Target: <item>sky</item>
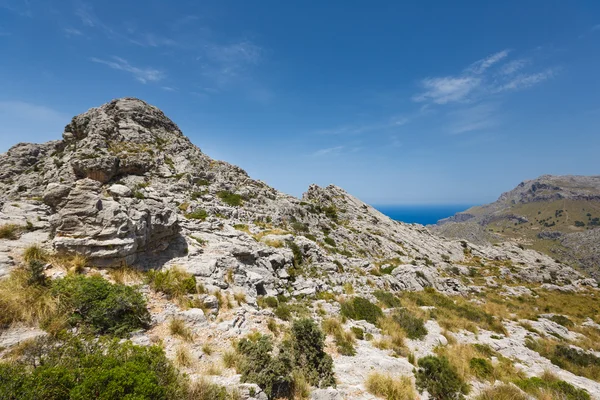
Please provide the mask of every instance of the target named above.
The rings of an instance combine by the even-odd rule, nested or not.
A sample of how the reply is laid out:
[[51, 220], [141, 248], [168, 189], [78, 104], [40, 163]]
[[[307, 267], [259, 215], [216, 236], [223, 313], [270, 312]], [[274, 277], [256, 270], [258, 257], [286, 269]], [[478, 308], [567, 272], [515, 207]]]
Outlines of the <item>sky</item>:
[[198, 147], [211, 157], [242, 166], [251, 176], [289, 194], [300, 196], [312, 182], [321, 185], [335, 184], [370, 204], [480, 204], [490, 202], [522, 181], [544, 174], [600, 175], [600, 2], [544, 0], [518, 1], [358, 1], [336, 0], [186, 1], [146, 0], [142, 1], [0, 0], [0, 153], [18, 142], [41, 142], [60, 139], [65, 126], [73, 116], [122, 96], [138, 97], [162, 109]]

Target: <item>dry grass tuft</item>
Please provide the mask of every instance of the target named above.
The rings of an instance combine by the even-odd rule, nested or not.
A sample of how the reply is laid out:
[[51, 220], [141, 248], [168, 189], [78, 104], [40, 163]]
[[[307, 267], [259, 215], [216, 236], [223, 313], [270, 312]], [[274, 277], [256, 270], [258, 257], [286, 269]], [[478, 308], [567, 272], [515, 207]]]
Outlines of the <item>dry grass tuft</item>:
[[185, 340], [189, 342], [193, 340], [193, 333], [185, 324], [183, 320], [176, 318], [172, 318], [169, 324], [169, 328], [171, 335], [178, 336]]
[[240, 355], [236, 352], [232, 350], [231, 350], [224, 352], [222, 355], [222, 361], [225, 368], [237, 368], [237, 366], [240, 360]]
[[484, 390], [475, 400], [527, 400], [530, 398], [526, 395], [520, 389], [513, 385], [507, 384], [503, 384]]
[[8, 278], [0, 280], [0, 311], [0, 326], [6, 326], [16, 322], [22, 322], [33, 325], [36, 324], [42, 324], [49, 321], [57, 315], [58, 311], [58, 303], [57, 299], [52, 297], [47, 287], [36, 285], [29, 285], [29, 273], [24, 269], [20, 268], [13, 271]]
[[26, 248], [23, 253], [23, 257], [24, 261], [28, 262], [36, 260], [39, 261], [47, 261], [48, 257], [48, 253], [37, 244], [35, 244]]
[[389, 375], [374, 372], [368, 376], [365, 386], [370, 393], [378, 397], [388, 400], [413, 400], [417, 398], [417, 396], [411, 380], [409, 377], [401, 377], [395, 378]]
[[190, 367], [194, 364], [194, 360], [192, 356], [187, 347], [183, 346], [179, 346], [176, 350], [175, 358], [175, 362], [178, 366], [183, 367]]
[[6, 224], [0, 226], [0, 239], [3, 239], [14, 240], [18, 239], [21, 228], [20, 226], [13, 224]]
[[117, 283], [122, 284], [137, 284], [142, 282], [144, 277], [143, 273], [134, 267], [127, 265], [122, 265], [121, 267], [109, 270], [109, 274], [112, 279]]

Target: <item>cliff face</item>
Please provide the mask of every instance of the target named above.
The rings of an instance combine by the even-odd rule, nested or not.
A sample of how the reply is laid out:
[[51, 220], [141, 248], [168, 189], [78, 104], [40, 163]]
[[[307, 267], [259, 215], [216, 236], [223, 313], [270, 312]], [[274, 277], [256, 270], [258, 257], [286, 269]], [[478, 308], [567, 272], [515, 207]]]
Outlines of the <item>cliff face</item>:
[[600, 246], [596, 240], [600, 227], [600, 176], [557, 176], [545, 175], [536, 179], [520, 183], [515, 189], [502, 194], [496, 202], [487, 205], [475, 207], [438, 222], [431, 230], [440, 235], [451, 238], [462, 238], [482, 244], [490, 242], [497, 243], [509, 240], [517, 241], [524, 245], [544, 252], [567, 263], [580, 266], [596, 278], [600, 278]]
[[[534, 295], [526, 285], [542, 290], [581, 293], [595, 290], [596, 283], [554, 258], [509, 242], [497, 246], [440, 238], [421, 225], [396, 222], [336, 186], [310, 186], [301, 199], [286, 195], [248, 176], [241, 168], [206, 156], [159, 109], [135, 98], [118, 99], [77, 116], [66, 126], [62, 139], [44, 144], [19, 144], [0, 156], [0, 226], [11, 227], [11, 237], [0, 238], [0, 277], [23, 264], [23, 250], [34, 243], [55, 255], [83, 255], [98, 273], [108, 274], [113, 267], [132, 266], [139, 270], [176, 268], [190, 274], [204, 292], [190, 297], [190, 303], [204, 306], [183, 311], [174, 303], [144, 287], [153, 320], [151, 334], [165, 335], [164, 323], [174, 316], [183, 318], [196, 335], [223, 343], [256, 330], [263, 331], [273, 313], [258, 306], [261, 296], [283, 296], [299, 303], [307, 299], [312, 301], [309, 316], [318, 319], [339, 317], [339, 302], [358, 294], [376, 303], [375, 291], [388, 291], [397, 294], [434, 289], [446, 295], [479, 296], [474, 301], [481, 303], [490, 289], [506, 296]], [[411, 375], [414, 367], [398, 354], [390, 355], [366, 341], [360, 341], [357, 359], [336, 354], [334, 358], [339, 384], [337, 390], [323, 394], [334, 398], [370, 398], [361, 383], [374, 366]], [[438, 323], [428, 319], [429, 337], [406, 344], [419, 356], [431, 354], [435, 345], [448, 343]], [[502, 205], [537, 196], [554, 196], [555, 187], [525, 184], [519, 194], [503, 194]], [[352, 325], [383, 339], [386, 333], [372, 324], [357, 320]], [[238, 308], [228, 309], [216, 296], [235, 296], [246, 299]], [[506, 345], [505, 349], [524, 349], [524, 336]], [[177, 341], [165, 339], [167, 355], [174, 355]], [[521, 333], [525, 330], [512, 320], [508, 330]], [[143, 344], [151, 343], [147, 332], [134, 339]], [[574, 380], [582, 387], [595, 391], [593, 383]], [[478, 221], [485, 214], [478, 211], [465, 219]], [[536, 368], [546, 364], [537, 358], [527, 356]], [[468, 336], [456, 336], [469, 343], [476, 340]], [[0, 331], [0, 348], [7, 346]], [[240, 384], [238, 380], [226, 381], [226, 385]], [[583, 193], [572, 193], [578, 202]], [[596, 196], [590, 188], [585, 196]], [[520, 220], [517, 212], [510, 218]], [[55, 270], [51, 260], [47, 268]], [[488, 314], [487, 323], [495, 319]]]

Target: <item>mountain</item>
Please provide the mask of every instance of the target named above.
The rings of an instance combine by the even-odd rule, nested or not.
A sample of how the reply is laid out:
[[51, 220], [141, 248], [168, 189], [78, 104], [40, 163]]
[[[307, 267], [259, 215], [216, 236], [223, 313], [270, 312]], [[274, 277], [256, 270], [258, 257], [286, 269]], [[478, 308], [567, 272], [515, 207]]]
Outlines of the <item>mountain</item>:
[[[252, 178], [239, 167], [209, 158], [160, 110], [139, 99], [123, 97], [78, 115], [66, 126], [61, 140], [40, 144], [18, 144], [0, 156], [0, 316], [0, 377], [0, 398], [44, 398], [43, 390], [62, 390], [56, 398], [96, 396], [108, 389], [146, 398], [176, 399], [244, 398], [372, 399], [378, 397], [418, 398], [416, 390], [442, 398], [493, 396], [499, 391], [599, 398], [600, 390], [596, 368], [600, 322], [597, 283], [555, 258], [510, 242], [495, 245], [440, 238], [423, 226], [394, 221], [337, 186], [310, 186], [301, 198], [292, 197]], [[134, 347], [118, 350], [126, 342], [103, 342], [105, 337], [129, 339]], [[63, 370], [64, 377], [57, 386], [49, 367]], [[536, 185], [535, 192], [548, 197], [553, 189]], [[141, 357], [122, 357], [151, 348], [154, 353]], [[108, 358], [101, 368], [81, 367]], [[121, 382], [123, 362], [131, 379]], [[572, 201], [591, 201], [579, 192]]]
[[557, 176], [545, 175], [536, 179], [522, 182], [514, 189], [501, 195], [497, 201], [487, 205], [474, 207], [443, 220], [431, 228], [435, 232], [446, 237], [466, 239], [477, 243], [515, 241], [526, 247], [543, 252], [562, 261], [581, 268], [597, 279], [600, 279], [600, 176]]

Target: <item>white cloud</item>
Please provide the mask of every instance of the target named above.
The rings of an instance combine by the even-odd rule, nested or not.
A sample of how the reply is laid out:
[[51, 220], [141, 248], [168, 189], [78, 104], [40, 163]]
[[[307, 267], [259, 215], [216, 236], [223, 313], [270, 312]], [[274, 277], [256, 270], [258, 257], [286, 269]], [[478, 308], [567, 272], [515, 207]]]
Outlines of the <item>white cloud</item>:
[[445, 104], [451, 102], [462, 101], [466, 100], [468, 95], [472, 93], [475, 89], [479, 87], [481, 83], [481, 79], [471, 76], [464, 76], [462, 77], [449, 77], [427, 78], [421, 82], [425, 92], [413, 97], [413, 100], [418, 102], [431, 101], [437, 104]]
[[527, 59], [518, 59], [509, 62], [503, 65], [500, 70], [500, 73], [504, 75], [509, 75], [514, 73], [522, 69], [528, 65], [531, 61]]
[[153, 68], [141, 68], [133, 66], [126, 60], [119, 57], [113, 56], [111, 60], [105, 60], [97, 58], [91, 58], [91, 61], [109, 66], [110, 68], [131, 73], [137, 81], [145, 84], [148, 82], [157, 82], [164, 78], [165, 74], [161, 71]]
[[348, 126], [344, 126], [330, 129], [319, 130], [314, 133], [324, 135], [356, 135], [369, 132], [387, 130], [402, 126], [406, 124], [410, 121], [410, 118], [405, 116], [393, 116], [386, 120], [387, 121], [372, 124]]
[[73, 28], [64, 28], [63, 31], [67, 37], [76, 36], [82, 36], [83, 34], [83, 32], [77, 29]]
[[450, 121], [450, 134], [460, 134], [469, 132], [486, 130], [494, 127], [498, 125], [498, 120], [496, 116], [497, 108], [495, 104], [487, 103], [483, 103], [470, 107], [454, 111], [449, 113]]
[[498, 93], [500, 92], [521, 90], [536, 85], [553, 77], [557, 73], [556, 69], [548, 69], [542, 72], [531, 74], [521, 74], [517, 76], [511, 80], [495, 88], [494, 92]]
[[213, 43], [206, 44], [201, 48], [201, 53], [197, 58], [201, 63], [202, 74], [206, 77], [214, 81], [218, 86], [225, 86], [243, 77], [251, 67], [256, 66], [261, 61], [263, 52], [261, 48], [248, 40], [238, 42], [224, 45]]
[[544, 81], [554, 76], [558, 69], [549, 69], [542, 72], [516, 74], [524, 69], [532, 63], [529, 59], [517, 59], [504, 62], [509, 55], [510, 50], [503, 50], [473, 63], [460, 74], [455, 76], [433, 77], [426, 78], [421, 81], [422, 92], [412, 96], [412, 101], [441, 105], [453, 103], [471, 103], [481, 101], [494, 94], [531, 87]]
[[316, 151], [312, 154], [313, 156], [318, 157], [327, 155], [338, 154], [344, 149], [344, 146], [337, 146], [333, 147], [320, 149]]
[[507, 57], [510, 51], [510, 50], [506, 49], [491, 55], [483, 59], [477, 61], [472, 64], [467, 68], [467, 72], [475, 74], [480, 74], [484, 72], [489, 68], [500, 61]]
[[164, 86], [160, 88], [162, 89], [169, 92], [175, 92], [179, 91], [175, 88], [167, 86]]

